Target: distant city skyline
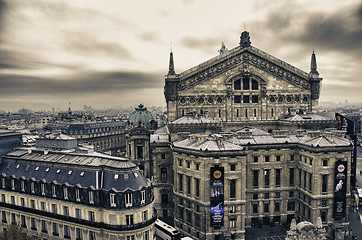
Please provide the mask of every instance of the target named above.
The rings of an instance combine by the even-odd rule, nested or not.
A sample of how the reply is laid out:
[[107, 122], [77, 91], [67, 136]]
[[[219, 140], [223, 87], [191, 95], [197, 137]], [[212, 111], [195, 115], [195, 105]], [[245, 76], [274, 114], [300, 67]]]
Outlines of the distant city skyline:
[[246, 1], [169, 1], [165, 0], [121, 3], [115, 0], [102, 1], [28, 0], [0, 0], [0, 110], [13, 111], [23, 107], [36, 110], [56, 108], [67, 109], [69, 101], [73, 109], [80, 109], [85, 105], [100, 109], [115, 106], [130, 106], [142, 103], [148, 106], [165, 106], [163, 91], [164, 77], [168, 70], [168, 61], [171, 44], [174, 55], [175, 69], [178, 74], [217, 55], [223, 41], [229, 49], [238, 46], [241, 32], [245, 29], [250, 32], [252, 45], [309, 73], [311, 54], [314, 48], [317, 57], [318, 71], [323, 78], [320, 102], [361, 102], [362, 83], [361, 82], [362, 70], [359, 66], [362, 54], [362, 1], [337, 1], [327, 0], [317, 1], [307, 0], [270, 2], [266, 0]]

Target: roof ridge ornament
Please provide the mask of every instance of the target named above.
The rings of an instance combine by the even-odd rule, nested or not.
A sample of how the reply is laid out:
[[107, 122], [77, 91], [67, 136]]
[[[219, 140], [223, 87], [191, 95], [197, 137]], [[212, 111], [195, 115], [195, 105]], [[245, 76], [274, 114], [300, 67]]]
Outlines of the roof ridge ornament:
[[249, 32], [245, 31], [244, 30], [241, 34], [240, 41], [240, 45], [242, 48], [249, 47], [251, 45], [250, 36]]

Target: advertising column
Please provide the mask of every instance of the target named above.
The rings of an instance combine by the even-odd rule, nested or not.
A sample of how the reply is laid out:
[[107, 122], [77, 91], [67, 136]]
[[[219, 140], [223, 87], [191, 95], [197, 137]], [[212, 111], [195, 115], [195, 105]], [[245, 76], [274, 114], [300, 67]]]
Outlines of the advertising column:
[[224, 214], [224, 168], [222, 167], [217, 166], [215, 167], [211, 167], [210, 176], [210, 199], [211, 207], [210, 205], [211, 219], [211, 225], [212, 227], [223, 226]]

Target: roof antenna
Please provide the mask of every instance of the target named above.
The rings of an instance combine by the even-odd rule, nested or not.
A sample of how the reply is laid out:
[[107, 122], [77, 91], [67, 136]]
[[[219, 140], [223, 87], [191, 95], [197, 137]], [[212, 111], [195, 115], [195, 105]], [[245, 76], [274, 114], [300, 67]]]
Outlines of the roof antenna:
[[244, 31], [246, 31], [246, 24], [244, 20]]
[[172, 41], [170, 41], [170, 45], [171, 51], [172, 53]]

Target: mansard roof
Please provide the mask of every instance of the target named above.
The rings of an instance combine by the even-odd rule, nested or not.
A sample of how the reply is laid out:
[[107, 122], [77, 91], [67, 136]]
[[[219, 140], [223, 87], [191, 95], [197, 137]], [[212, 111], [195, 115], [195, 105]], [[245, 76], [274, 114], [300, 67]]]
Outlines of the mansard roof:
[[132, 162], [122, 158], [114, 157], [98, 153], [87, 154], [71, 153], [56, 151], [48, 152], [36, 150], [17, 149], [4, 156], [0, 164], [0, 175], [10, 176], [36, 181], [44, 181], [47, 183], [53, 183], [63, 185], [107, 190], [108, 191], [112, 190], [121, 192], [129, 190], [135, 191], [150, 186], [150, 182], [142, 175], [137, 165]]
[[246, 47], [238, 46], [225, 53], [217, 56], [207, 61], [178, 74], [180, 81], [178, 86], [179, 90], [183, 90], [193, 86], [200, 82], [225, 72], [233, 68], [241, 66], [240, 70], [247, 69], [249, 65], [252, 65], [293, 84], [306, 89], [310, 89], [309, 78], [308, 73], [285, 62], [255, 47], [251, 46]]
[[187, 124], [214, 124], [219, 123], [219, 122], [213, 119], [207, 117], [201, 114], [197, 114], [189, 113], [190, 114], [186, 114], [179, 118], [171, 122], [172, 125]]

